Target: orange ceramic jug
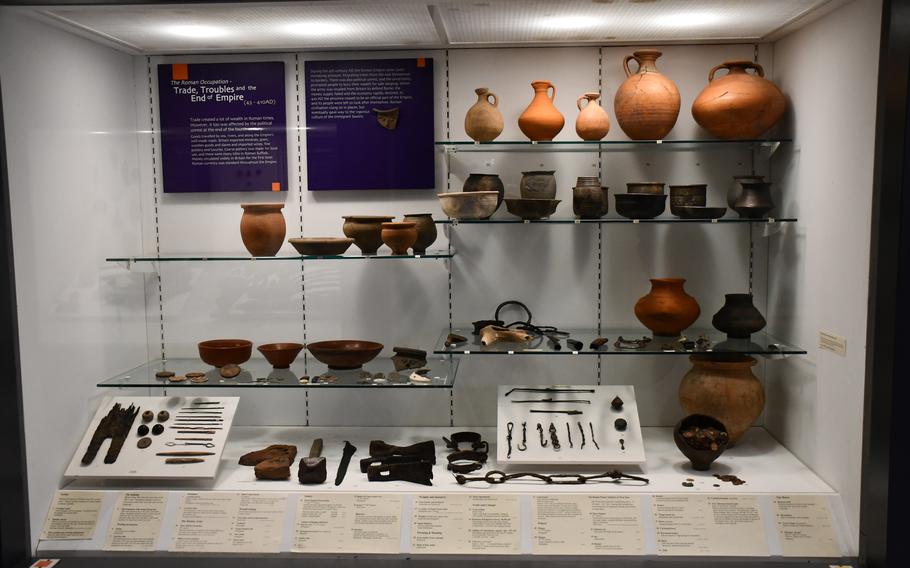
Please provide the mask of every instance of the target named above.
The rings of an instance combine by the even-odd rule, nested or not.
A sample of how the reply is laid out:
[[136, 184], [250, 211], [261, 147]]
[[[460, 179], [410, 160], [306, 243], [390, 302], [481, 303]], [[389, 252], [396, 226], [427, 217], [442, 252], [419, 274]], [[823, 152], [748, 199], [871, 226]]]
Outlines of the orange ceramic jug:
[[[555, 99], [555, 85], [547, 81], [535, 81], [530, 84], [534, 89], [535, 95], [531, 102], [518, 119], [519, 128], [531, 141], [551, 141], [563, 128], [565, 121], [563, 116], [556, 108], [553, 103]], [[552, 96], [548, 93], [552, 88]]]
[[634, 309], [635, 314], [642, 324], [658, 336], [679, 336], [681, 332], [694, 323], [700, 314], [700, 308], [696, 300], [685, 292], [683, 286], [685, 279], [679, 278], [655, 278], [650, 280], [652, 287], [650, 293], [638, 300]]
[[[609, 131], [610, 125], [609, 118], [606, 111], [601, 107], [597, 100], [601, 95], [597, 92], [588, 92], [581, 96], [577, 100], [577, 106], [580, 112], [576, 120], [576, 131], [580, 138], [587, 141], [594, 141], [602, 139]], [[582, 106], [583, 101], [587, 101], [586, 105]]]
[[[677, 119], [680, 107], [680, 94], [672, 80], [657, 71], [656, 60], [663, 54], [658, 50], [640, 50], [624, 57], [623, 66], [627, 78], [617, 91], [614, 100], [614, 113], [621, 128], [632, 140], [656, 140], [664, 138], [673, 128]], [[634, 59], [639, 65], [638, 71], [634, 74], [630, 71], [629, 62]]]
[[[764, 70], [760, 64], [749, 61], [728, 61], [712, 68], [708, 75], [709, 83], [702, 91], [692, 105], [692, 114], [696, 121], [713, 135], [719, 138], [730, 139], [753, 139], [760, 136], [774, 125], [784, 114], [786, 107], [785, 97], [774, 83], [764, 78]], [[727, 69], [729, 73], [715, 80], [714, 75], [719, 69]], [[754, 69], [756, 74], [749, 74], [746, 69]]]

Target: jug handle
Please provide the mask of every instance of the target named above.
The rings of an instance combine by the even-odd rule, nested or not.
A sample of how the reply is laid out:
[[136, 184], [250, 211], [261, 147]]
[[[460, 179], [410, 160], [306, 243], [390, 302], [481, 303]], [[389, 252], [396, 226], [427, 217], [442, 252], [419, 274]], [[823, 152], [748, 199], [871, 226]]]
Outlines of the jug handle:
[[[709, 82], [713, 81], [716, 71], [723, 69], [729, 69], [729, 67], [726, 63], [722, 63], [712, 68], [708, 74], [708, 78]], [[749, 63], [744, 66], [747, 69], [751, 68], [756, 70], [756, 74], [760, 77], [764, 77], [764, 72], [763, 68], [760, 64], [756, 63]]]
[[487, 102], [489, 102], [489, 98], [492, 97], [493, 99], [492, 106], [497, 107], [498, 107], [498, 98], [496, 94], [491, 92], [488, 92], [486, 96]]
[[640, 61], [633, 55], [626, 55], [623, 61], [623, 67], [627, 78], [633, 75], [629, 67], [629, 60], [635, 60], [640, 66]]
[[555, 85], [551, 84], [550, 84], [547, 89], [547, 90], [552, 89], [552, 95], [548, 95], [551, 102], [555, 101], [555, 91], [556, 93]]
[[586, 96], [584, 95], [583, 95], [577, 98], [577, 106], [580, 111], [583, 110], [582, 103], [583, 100], [587, 100]]

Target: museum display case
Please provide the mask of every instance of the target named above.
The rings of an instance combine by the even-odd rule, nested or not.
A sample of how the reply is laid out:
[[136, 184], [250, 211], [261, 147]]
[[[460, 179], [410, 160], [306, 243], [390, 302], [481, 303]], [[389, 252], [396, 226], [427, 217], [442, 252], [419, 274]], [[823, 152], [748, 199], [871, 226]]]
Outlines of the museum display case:
[[128, 559], [181, 566], [195, 561], [336, 562], [532, 561], [557, 564], [591, 561], [680, 565], [705, 556], [748, 565], [800, 562], [813, 566], [854, 565], [863, 560], [862, 487], [867, 390], [867, 343], [881, 27], [891, 5], [876, 0], [733, 2], [491, 2], [111, 3], [0, 7], [0, 72], [18, 344], [24, 480], [27, 484], [26, 555], [68, 566]]

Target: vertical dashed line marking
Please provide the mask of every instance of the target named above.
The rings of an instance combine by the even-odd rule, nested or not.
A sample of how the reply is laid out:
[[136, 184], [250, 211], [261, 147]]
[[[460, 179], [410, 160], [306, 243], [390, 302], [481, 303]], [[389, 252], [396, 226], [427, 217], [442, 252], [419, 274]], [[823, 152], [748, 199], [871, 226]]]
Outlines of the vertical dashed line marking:
[[[156, 128], [154, 102], [152, 67], [151, 57], [147, 55], [147, 75], [149, 104], [153, 184], [154, 206], [154, 222], [155, 236], [156, 258], [160, 259], [160, 236], [159, 213], [159, 197], [157, 152], [156, 139]], [[159, 321], [160, 347], [160, 359], [166, 359], [165, 340], [165, 328], [163, 310], [163, 290], [161, 273], [162, 267], [159, 259], [156, 272], [158, 293]]]
[[[302, 140], [301, 136], [302, 126], [300, 92], [300, 81], [299, 54], [295, 53], [294, 57], [295, 71], [296, 136], [297, 148], [298, 198], [298, 216], [299, 234], [303, 236], [304, 220], [303, 193], [304, 189], [302, 177]], [[300, 264], [302, 335], [302, 342], [305, 346], [308, 341], [307, 330], [305, 261], [301, 259]], [[305, 425], [310, 426], [309, 399], [309, 388], [305, 388]], [[308, 376], [308, 355], [304, 349], [304, 374]]]

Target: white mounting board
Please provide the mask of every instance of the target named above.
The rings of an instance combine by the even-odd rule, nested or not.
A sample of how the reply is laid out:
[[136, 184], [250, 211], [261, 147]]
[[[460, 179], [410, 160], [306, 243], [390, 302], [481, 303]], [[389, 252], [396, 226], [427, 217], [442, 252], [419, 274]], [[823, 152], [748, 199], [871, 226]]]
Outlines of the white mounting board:
[[[646, 460], [634, 388], [630, 385], [559, 385], [552, 388], [593, 389], [594, 393], [540, 393], [515, 391], [506, 397], [507, 392], [523, 385], [500, 385], [498, 389], [497, 422], [497, 460], [499, 464], [579, 465], [630, 464], [643, 465]], [[592, 404], [554, 403], [514, 403], [513, 400], [538, 400], [548, 398], [559, 400], [579, 399], [590, 400]], [[563, 410], [581, 410], [584, 414], [574, 416], [559, 414], [532, 414], [530, 409]], [[551, 422], [556, 426], [561, 449], [553, 451], [548, 428]], [[527, 422], [527, 449], [521, 452], [518, 447], [522, 440], [522, 422]], [[511, 458], [508, 458], [507, 425], [511, 421], [513, 425]], [[615, 430], [614, 422], [618, 417], [627, 420], [627, 429], [622, 432]], [[610, 403], [618, 395], [624, 402], [622, 410], [614, 410]], [[541, 447], [537, 423], [542, 425], [547, 446]], [[581, 434], [577, 428], [580, 421], [585, 429], [585, 447], [581, 449]], [[570, 424], [574, 448], [570, 447], [565, 423]], [[592, 441], [589, 423], [593, 424], [594, 438], [599, 446], [599, 451]], [[620, 439], [624, 440], [624, 451], [620, 445]], [[539, 384], [527, 388], [542, 388]]]
[[[143, 478], [166, 479], [215, 479], [240, 397], [185, 397], [181, 396], [159, 397], [105, 397], [100, 404], [85, 433], [65, 473], [66, 478], [136, 479]], [[116, 403], [127, 409], [131, 404], [138, 406], [139, 411], [116, 461], [112, 464], [104, 464], [104, 457], [110, 445], [110, 440], [104, 441], [91, 464], [83, 465], [81, 460], [98, 425]], [[173, 426], [179, 409], [191, 406], [193, 402], [219, 402], [224, 409], [221, 415], [223, 419], [221, 430], [215, 430], [215, 434], [198, 435], [180, 434]], [[147, 424], [150, 428], [157, 423], [157, 414], [160, 410], [167, 410], [171, 417], [164, 423], [165, 431], [156, 437], [150, 433], [152, 444], [143, 450], [136, 446], [139, 437], [135, 431], [142, 422], [141, 415], [146, 409], [156, 413], [156, 418]], [[165, 457], [155, 456], [157, 452], [190, 451], [215, 452], [213, 456], [203, 456], [204, 462], [192, 464], [165, 464]], [[194, 446], [165, 446], [166, 442], [173, 441], [178, 437], [207, 437], [213, 439], [214, 447]]]

